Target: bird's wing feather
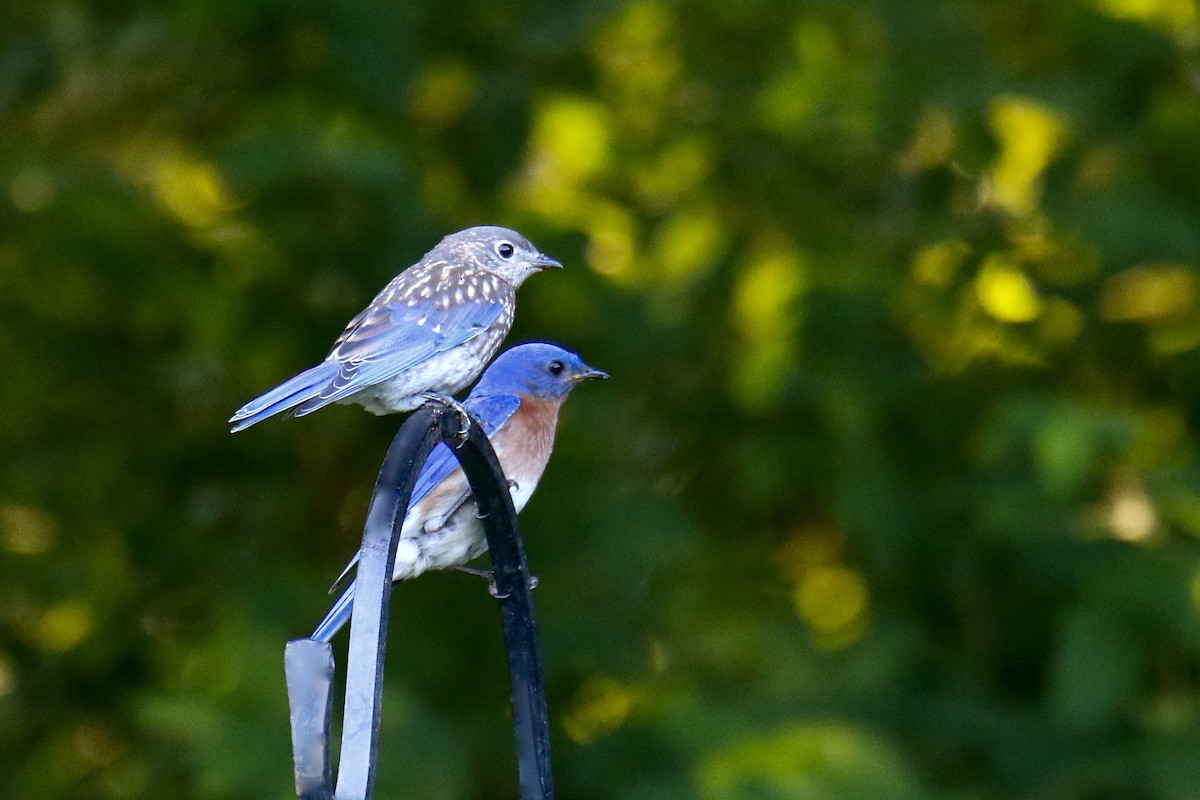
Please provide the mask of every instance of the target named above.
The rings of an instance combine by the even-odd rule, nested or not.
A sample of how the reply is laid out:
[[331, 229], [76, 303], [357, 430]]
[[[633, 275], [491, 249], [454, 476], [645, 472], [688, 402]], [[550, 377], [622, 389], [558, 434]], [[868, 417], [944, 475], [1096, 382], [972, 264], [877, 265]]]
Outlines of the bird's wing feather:
[[475, 272], [463, 272], [460, 283], [453, 284], [446, 292], [458, 291], [456, 295], [435, 292], [421, 293], [431, 285], [408, 281], [388, 288], [366, 309], [353, 319], [325, 360], [338, 365], [338, 373], [317, 397], [305, 404], [304, 412], [341, 400], [367, 387], [385, 381], [439, 353], [447, 351], [474, 339], [500, 320], [514, 297], [512, 287], [495, 277]]
[[[486, 395], [470, 397], [463, 404], [480, 422], [482, 428], [489, 438], [493, 437], [513, 415], [520, 405], [520, 398], [516, 395]], [[434, 450], [421, 472], [414, 488], [410, 506], [420, 501], [426, 496], [459, 466], [456, 458], [445, 444], [439, 444]]]
[[[485, 433], [491, 438], [512, 416], [520, 406], [520, 396], [505, 394], [472, 396], [465, 401], [464, 405], [479, 421]], [[419, 475], [408, 505], [410, 509], [426, 497], [459, 467], [458, 461], [446, 444], [439, 443], [426, 461]], [[357, 551], [330, 588], [330, 594], [334, 593], [359, 560]], [[456, 509], [470, 494], [469, 484], [463, 482], [464, 490], [456, 497], [446, 499]]]
[[336, 367], [328, 362], [323, 362], [280, 384], [262, 395], [248, 402], [231, 417], [229, 421], [234, 424], [233, 432], [237, 432], [273, 415], [292, 408], [319, 394], [320, 390], [336, 373]]

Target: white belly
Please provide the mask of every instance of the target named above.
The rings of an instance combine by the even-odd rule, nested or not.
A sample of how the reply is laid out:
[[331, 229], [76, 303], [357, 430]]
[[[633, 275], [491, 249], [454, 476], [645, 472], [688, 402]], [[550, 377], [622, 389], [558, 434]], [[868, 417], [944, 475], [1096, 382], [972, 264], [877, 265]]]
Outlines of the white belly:
[[[436, 531], [425, 531], [426, 519], [413, 511], [406, 516], [397, 550], [393, 580], [409, 579], [430, 570], [446, 569], [464, 565], [488, 550], [483, 523], [477, 516], [477, 508], [473, 500], [468, 500]], [[533, 494], [538, 481], [530, 480], [512, 487], [511, 491], [515, 510], [520, 512]]]

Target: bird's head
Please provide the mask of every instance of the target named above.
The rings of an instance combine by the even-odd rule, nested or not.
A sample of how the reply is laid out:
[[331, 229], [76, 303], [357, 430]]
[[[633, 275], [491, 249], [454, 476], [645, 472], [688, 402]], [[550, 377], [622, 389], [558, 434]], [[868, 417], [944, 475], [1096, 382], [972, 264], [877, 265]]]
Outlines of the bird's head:
[[536, 342], [516, 346], [505, 351], [488, 367], [473, 393], [484, 394], [503, 394], [520, 392], [543, 400], [561, 400], [582, 380], [609, 378], [607, 373], [589, 366], [577, 354], [552, 344]]
[[563, 268], [560, 262], [542, 253], [522, 235], [513, 230], [495, 226], [476, 226], [445, 236], [436, 249], [448, 260], [455, 260], [466, 263], [496, 275], [514, 287], [519, 287], [531, 274], [549, 268]]

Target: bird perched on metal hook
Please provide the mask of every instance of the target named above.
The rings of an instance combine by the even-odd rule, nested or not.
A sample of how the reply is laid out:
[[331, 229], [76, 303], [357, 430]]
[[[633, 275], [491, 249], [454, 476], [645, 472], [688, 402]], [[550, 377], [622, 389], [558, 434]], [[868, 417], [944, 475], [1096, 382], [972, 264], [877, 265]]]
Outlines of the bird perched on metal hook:
[[466, 386], [479, 375], [513, 325], [516, 291], [530, 275], [547, 268], [562, 268], [561, 263], [543, 254], [519, 233], [502, 227], [478, 226], [449, 235], [412, 266], [400, 273], [349, 323], [323, 362], [297, 375], [244, 405], [230, 419], [234, 433], [287, 410], [300, 417], [332, 403], [356, 403], [377, 415], [412, 410], [431, 398], [457, 406], [448, 396]]
[[[585, 364], [578, 355], [548, 342], [518, 345], [502, 353], [486, 371], [463, 405], [478, 419], [493, 446], [504, 473], [509, 480], [514, 507], [519, 512], [529, 500], [545, 468], [552, 449], [559, 410], [571, 390], [581, 381], [609, 376]], [[404, 580], [433, 569], [460, 568], [488, 549], [484, 530], [465, 475], [446, 443], [437, 445], [420, 472], [404, 518], [393, 573], [393, 581]], [[314, 640], [329, 641], [351, 616], [355, 588], [353, 584], [346, 589], [311, 636]], [[358, 560], [357, 554], [342, 574], [349, 572]]]

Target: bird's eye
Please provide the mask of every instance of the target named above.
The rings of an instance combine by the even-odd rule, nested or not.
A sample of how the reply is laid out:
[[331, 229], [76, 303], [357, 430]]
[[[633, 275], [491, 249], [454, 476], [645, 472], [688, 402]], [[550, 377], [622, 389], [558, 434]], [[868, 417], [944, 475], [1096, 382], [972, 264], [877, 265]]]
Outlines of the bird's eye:
[[500, 258], [507, 260], [511, 259], [515, 253], [515, 248], [510, 242], [502, 241], [497, 244], [495, 249]]
[[565, 367], [564, 363], [561, 361], [556, 359], [548, 363], [548, 370], [552, 376], [559, 376], [564, 371]]

